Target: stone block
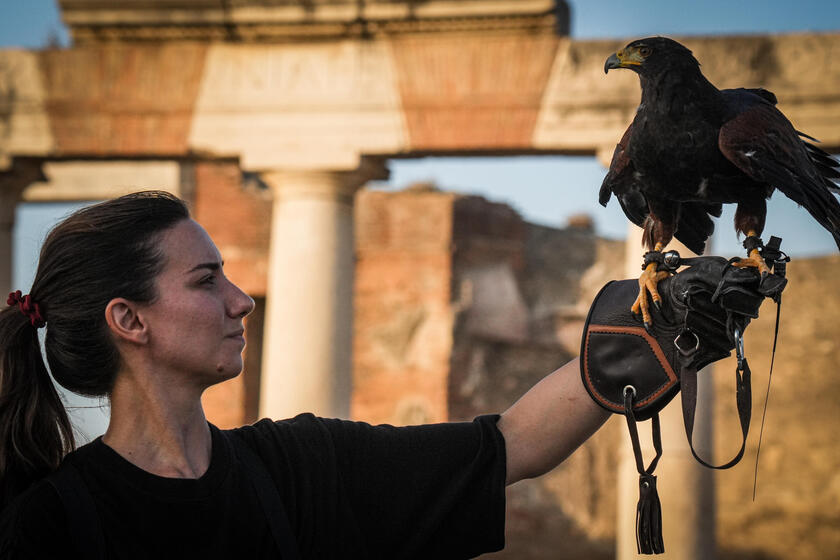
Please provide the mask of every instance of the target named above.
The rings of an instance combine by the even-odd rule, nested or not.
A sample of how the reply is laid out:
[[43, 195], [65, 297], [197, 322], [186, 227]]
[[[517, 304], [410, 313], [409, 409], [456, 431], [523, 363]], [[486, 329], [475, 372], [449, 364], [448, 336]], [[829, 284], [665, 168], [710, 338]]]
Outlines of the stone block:
[[391, 52], [384, 42], [343, 42], [306, 45], [213, 45], [210, 49], [190, 134], [190, 145], [193, 150], [217, 155], [240, 156], [243, 169], [252, 170], [303, 168], [352, 169], [358, 166], [360, 153], [399, 153], [406, 148], [405, 134], [396, 86]]
[[395, 39], [392, 44], [396, 65], [400, 94], [412, 150], [458, 150], [512, 148], [526, 149], [530, 145], [539, 106], [556, 48], [557, 39], [552, 33], [539, 33], [534, 35], [500, 34], [407, 37]]
[[48, 112], [57, 154], [90, 155], [179, 155], [188, 152], [187, 139], [207, 49], [206, 45], [191, 43], [152, 45], [133, 45], [116, 43], [62, 50], [50, 50], [39, 53], [46, 93], [45, 104]]

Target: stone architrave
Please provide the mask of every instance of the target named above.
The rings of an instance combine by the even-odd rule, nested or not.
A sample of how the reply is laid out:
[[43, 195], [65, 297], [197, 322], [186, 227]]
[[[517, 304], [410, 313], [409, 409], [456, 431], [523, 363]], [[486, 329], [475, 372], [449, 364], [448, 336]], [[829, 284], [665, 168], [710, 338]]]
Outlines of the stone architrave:
[[[663, 454], [654, 473], [657, 477], [657, 489], [662, 504], [664, 553], [656, 558], [687, 560], [710, 560], [716, 557], [715, 519], [716, 515], [714, 473], [697, 462], [691, 454], [685, 432], [680, 398], [678, 394], [660, 413]], [[623, 560], [650, 557], [636, 554], [635, 511], [639, 496], [639, 478], [629, 437], [625, 428], [619, 463], [616, 550], [616, 559]], [[712, 447], [712, 419], [714, 392], [710, 367], [698, 372], [698, 404], [695, 417], [694, 446], [700, 456], [710, 458]], [[641, 243], [642, 229], [629, 223], [626, 247], [626, 277], [631, 278], [640, 276], [643, 251]], [[650, 420], [639, 424], [640, 442], [646, 466], [655, 455], [650, 434]], [[692, 252], [675, 239], [666, 248], [676, 250], [683, 256], [695, 256]]]
[[243, 169], [258, 171], [272, 169], [351, 169], [357, 165], [360, 154], [401, 153], [407, 149], [405, 126], [396, 83], [393, 57], [388, 44], [381, 41], [342, 41], [307, 45], [241, 45], [219, 44], [210, 47], [189, 139], [191, 149], [199, 153], [239, 156]]
[[0, 50], [0, 172], [11, 165], [11, 156], [42, 156], [50, 152], [55, 146], [44, 104], [46, 95], [42, 78], [38, 65], [38, 53], [18, 50]]
[[354, 171], [279, 171], [262, 174], [274, 194], [266, 308], [266, 319], [263, 342], [264, 351], [260, 395], [260, 415], [280, 419], [304, 412], [333, 417], [349, 418], [352, 381], [352, 332], [354, 268], [353, 200], [355, 192], [368, 180], [387, 178], [387, 171], [380, 162], [363, 160], [362, 165]]
[[419, 2], [415, 0], [271, 0], [124, 0], [120, 2], [92, 2], [88, 0], [60, 0], [64, 20], [76, 45], [108, 41], [216, 40], [263, 41], [273, 42], [354, 37], [368, 38], [384, 34], [454, 30], [487, 31], [500, 29], [533, 30], [537, 28], [555, 29], [557, 33], [568, 34], [569, 25], [568, 6], [563, 0], [439, 0]]

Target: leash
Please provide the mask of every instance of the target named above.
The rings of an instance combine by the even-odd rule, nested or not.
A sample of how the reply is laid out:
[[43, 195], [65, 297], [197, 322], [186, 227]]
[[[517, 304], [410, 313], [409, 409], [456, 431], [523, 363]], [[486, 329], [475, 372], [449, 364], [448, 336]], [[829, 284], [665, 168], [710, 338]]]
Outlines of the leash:
[[[757, 479], [761, 446], [769, 400], [772, 377], [779, 334], [782, 294], [780, 293], [774, 298], [777, 305], [774, 330], [774, 337], [771, 355], [771, 361], [759, 435], [754, 472], [753, 502], [755, 501], [757, 489]], [[761, 256], [767, 260], [769, 266], [772, 262], [773, 272], [782, 277], [786, 277], [786, 267], [791, 258], [780, 250], [781, 238], [771, 236], [770, 240], [766, 246], [761, 249]]]

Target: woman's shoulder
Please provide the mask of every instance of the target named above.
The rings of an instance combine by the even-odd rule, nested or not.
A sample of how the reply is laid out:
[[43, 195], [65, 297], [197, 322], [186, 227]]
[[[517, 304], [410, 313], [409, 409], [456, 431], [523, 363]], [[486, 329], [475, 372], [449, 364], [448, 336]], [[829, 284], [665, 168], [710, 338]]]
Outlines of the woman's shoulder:
[[[59, 552], [66, 558], [67, 549], [65, 545], [69, 542], [70, 534], [67, 514], [64, 503], [58, 493], [59, 486], [84, 484], [78, 476], [79, 470], [66, 477], [69, 469], [81, 469], [88, 462], [101, 444], [98, 439], [77, 449], [66, 456], [58, 470], [34, 483], [26, 490], [12, 500], [0, 513], [0, 558], [37, 558], [58, 557]], [[13, 554], [9, 552], [17, 550], [18, 554]]]
[[243, 439], [251, 445], [270, 444], [275, 443], [279, 440], [286, 440], [293, 441], [297, 439], [311, 440], [313, 438], [328, 437], [329, 433], [327, 426], [329, 421], [309, 413], [304, 413], [291, 418], [280, 420], [275, 420], [264, 418], [252, 424], [239, 427], [225, 432], [236, 437]]
[[61, 543], [68, 543], [70, 537], [67, 525], [67, 517], [62, 503], [53, 485], [46, 479], [42, 479], [17, 497], [0, 512], [0, 558], [37, 558], [57, 557], [61, 552]]
[[332, 435], [325, 420], [308, 413], [304, 413], [292, 418], [282, 420], [262, 419], [252, 424], [229, 430], [222, 430], [227, 436], [239, 439], [265, 459], [279, 452], [285, 455], [289, 454], [296, 456], [300, 454], [323, 449], [331, 446]]
[[7, 519], [18, 520], [30, 513], [43, 514], [47, 514], [51, 512], [59, 513], [63, 513], [60, 499], [53, 485], [45, 478], [31, 485], [28, 489], [18, 496], [0, 513], [0, 516], [4, 522], [3, 526], [5, 529]]

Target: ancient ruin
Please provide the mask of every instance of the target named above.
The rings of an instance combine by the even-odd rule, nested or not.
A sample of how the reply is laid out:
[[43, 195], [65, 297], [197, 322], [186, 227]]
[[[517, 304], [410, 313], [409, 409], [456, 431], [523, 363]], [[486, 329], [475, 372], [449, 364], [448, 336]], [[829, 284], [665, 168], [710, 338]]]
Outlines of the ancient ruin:
[[[364, 183], [387, 176], [388, 158], [433, 155], [587, 154], [607, 160], [639, 101], [638, 83], [630, 73], [603, 79], [603, 60], [626, 40], [579, 41], [569, 38], [568, 6], [561, 0], [513, 0], [59, 0], [75, 44], [71, 49], [0, 50], [0, 292], [10, 290], [11, 234], [18, 202], [98, 200], [141, 188], [163, 188], [184, 197], [219, 245], [230, 277], [257, 299], [259, 309], [249, 320], [245, 375], [207, 392], [208, 413], [219, 426], [231, 426], [263, 416], [285, 417], [304, 410], [377, 422], [408, 423], [461, 419], [504, 408], [535, 380], [576, 353], [579, 326], [594, 289], [625, 272], [608, 267], [606, 257], [624, 254], [622, 245], [597, 238], [583, 220], [562, 231], [529, 225], [506, 206], [421, 186], [393, 194], [367, 191]], [[840, 457], [831, 439], [838, 409], [838, 298], [817, 301], [807, 296], [819, 282], [813, 260], [791, 265], [770, 415], [763, 442], [758, 501], [751, 502], [755, 433], [746, 464], [711, 481], [676, 458], [673, 464], [686, 496], [673, 495], [673, 512], [697, 507], [697, 492], [710, 502], [697, 523], [712, 530], [687, 529], [685, 553], [672, 549], [673, 558], [697, 558], [716, 547], [719, 558], [831, 558], [840, 543]], [[622, 558], [635, 547], [615, 524], [622, 427], [611, 421], [591, 442], [551, 475], [516, 486], [509, 494], [508, 549], [499, 558]], [[720, 87], [752, 85], [772, 89], [795, 126], [822, 140], [824, 150], [840, 152], [840, 33], [680, 38], [703, 63], [704, 73]], [[749, 334], [754, 343], [753, 371], [767, 372], [773, 313], [768, 309]], [[725, 455], [733, 444], [734, 402], [719, 398], [714, 447]], [[840, 257], [820, 258], [822, 270], [840, 270]], [[730, 365], [722, 365], [714, 384], [727, 385]], [[571, 263], [558, 264], [557, 253], [571, 253]]]

